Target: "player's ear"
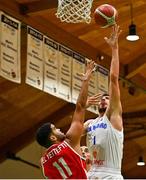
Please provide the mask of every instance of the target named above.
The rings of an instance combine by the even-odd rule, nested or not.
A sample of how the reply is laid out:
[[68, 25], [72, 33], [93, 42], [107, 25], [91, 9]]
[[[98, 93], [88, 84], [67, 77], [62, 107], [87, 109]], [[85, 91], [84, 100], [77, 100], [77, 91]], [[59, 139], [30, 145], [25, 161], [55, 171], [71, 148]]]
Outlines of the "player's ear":
[[57, 137], [56, 136], [52, 134], [51, 136], [50, 134], [50, 140], [54, 143], [56, 140], [57, 142]]

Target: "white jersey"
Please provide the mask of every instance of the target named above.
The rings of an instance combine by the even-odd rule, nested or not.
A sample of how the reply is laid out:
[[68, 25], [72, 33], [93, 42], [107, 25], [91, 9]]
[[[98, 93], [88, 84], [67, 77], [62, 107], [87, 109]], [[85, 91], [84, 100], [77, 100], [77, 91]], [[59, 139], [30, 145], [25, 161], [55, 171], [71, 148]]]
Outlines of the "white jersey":
[[103, 179], [123, 179], [122, 175], [121, 174], [121, 167], [123, 152], [123, 131], [119, 131], [114, 128], [108, 119], [106, 115], [103, 115], [105, 116], [99, 118], [93, 119], [93, 121], [88, 125], [87, 132], [87, 144], [91, 156], [92, 164], [91, 168], [88, 173], [88, 178], [91, 179], [98, 179], [96, 178]]

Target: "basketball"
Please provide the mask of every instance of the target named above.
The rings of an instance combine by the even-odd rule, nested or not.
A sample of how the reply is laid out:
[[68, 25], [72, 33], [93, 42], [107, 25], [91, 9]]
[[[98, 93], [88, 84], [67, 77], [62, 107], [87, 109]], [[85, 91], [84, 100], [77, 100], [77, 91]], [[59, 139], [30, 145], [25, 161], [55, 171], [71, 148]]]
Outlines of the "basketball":
[[105, 28], [111, 26], [115, 24], [117, 19], [117, 11], [112, 5], [106, 4], [104, 4], [99, 6], [95, 9], [94, 14], [94, 19], [97, 25], [98, 24], [100, 27]]

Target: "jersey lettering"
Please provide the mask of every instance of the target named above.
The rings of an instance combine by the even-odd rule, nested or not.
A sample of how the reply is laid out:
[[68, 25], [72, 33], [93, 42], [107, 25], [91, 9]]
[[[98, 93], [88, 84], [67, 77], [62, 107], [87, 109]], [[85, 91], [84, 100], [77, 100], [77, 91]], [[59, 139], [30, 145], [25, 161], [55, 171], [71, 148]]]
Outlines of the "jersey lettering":
[[72, 173], [70, 169], [64, 159], [64, 157], [63, 159], [62, 157], [58, 159], [58, 162], [55, 161], [53, 164], [54, 167], [56, 167], [62, 177], [62, 178], [66, 179], [67, 177], [62, 167], [60, 166], [63, 166], [66, 171], [69, 177], [70, 175], [71, 177]]
[[107, 129], [107, 124], [105, 123], [100, 123], [92, 126], [90, 126], [87, 128], [87, 132], [94, 131], [97, 129], [101, 128], [102, 129]]
[[96, 143], [96, 136], [94, 136], [93, 141], [94, 146]]

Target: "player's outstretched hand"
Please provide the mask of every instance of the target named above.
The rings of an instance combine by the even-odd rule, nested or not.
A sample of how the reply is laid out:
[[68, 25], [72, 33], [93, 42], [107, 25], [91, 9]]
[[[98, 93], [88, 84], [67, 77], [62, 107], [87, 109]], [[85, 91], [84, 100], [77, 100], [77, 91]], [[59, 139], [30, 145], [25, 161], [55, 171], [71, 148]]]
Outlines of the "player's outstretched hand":
[[120, 30], [120, 26], [116, 24], [112, 27], [112, 32], [109, 38], [108, 37], [104, 37], [104, 38], [107, 43], [107, 45], [108, 43], [110, 47], [113, 48], [117, 47], [118, 43], [118, 39], [120, 34], [121, 34], [122, 30]]
[[96, 65], [94, 61], [91, 60], [87, 62], [86, 70], [84, 74], [82, 74], [82, 80], [89, 80], [93, 71], [95, 70], [95, 67]]
[[98, 105], [99, 102], [101, 98], [102, 94], [100, 93], [97, 94], [87, 98], [86, 107], [87, 108], [91, 106], [92, 105]]

